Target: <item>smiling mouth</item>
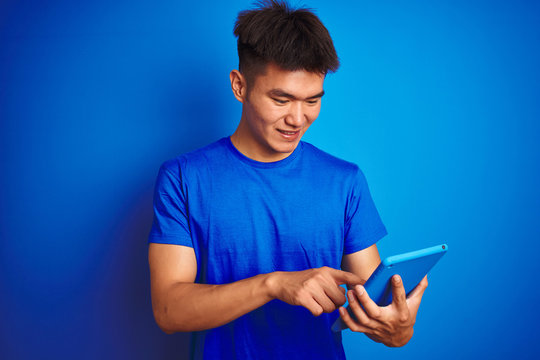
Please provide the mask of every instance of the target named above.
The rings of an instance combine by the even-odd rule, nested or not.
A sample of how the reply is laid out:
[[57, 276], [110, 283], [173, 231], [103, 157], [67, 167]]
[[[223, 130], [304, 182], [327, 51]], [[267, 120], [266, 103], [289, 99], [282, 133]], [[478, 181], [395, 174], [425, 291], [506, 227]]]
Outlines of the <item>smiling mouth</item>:
[[279, 132], [285, 135], [287, 135], [291, 136], [296, 134], [299, 133], [299, 130], [295, 131], [286, 131], [278, 129]]

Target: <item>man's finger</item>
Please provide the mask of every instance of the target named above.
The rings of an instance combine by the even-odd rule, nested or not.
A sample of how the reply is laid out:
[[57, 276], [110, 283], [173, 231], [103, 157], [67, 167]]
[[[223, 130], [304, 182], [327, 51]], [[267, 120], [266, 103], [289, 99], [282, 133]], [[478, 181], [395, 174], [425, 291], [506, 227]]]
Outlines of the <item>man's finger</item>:
[[324, 312], [332, 312], [337, 308], [345, 303], [346, 299], [344, 295], [340, 291], [335, 288], [331, 289], [324, 289], [324, 291], [315, 293], [314, 292], [313, 297], [320, 305], [324, 310]]
[[425, 289], [427, 288], [428, 281], [427, 280], [427, 276], [422, 279], [422, 280], [410, 293], [408, 297], [407, 296], [407, 300], [409, 307], [410, 313], [415, 320]]
[[421, 299], [428, 285], [428, 283], [427, 274], [416, 287], [409, 293], [408, 298], [419, 297], [419, 299]]
[[348, 272], [331, 268], [331, 274], [338, 285], [347, 284], [345, 285], [353, 286], [359, 284], [364, 284], [365, 282], [366, 281], [355, 274]]
[[360, 305], [356, 296], [355, 291], [351, 290], [347, 293], [349, 301], [349, 308], [357, 323], [363, 326], [368, 327], [371, 325], [371, 321], [369, 317], [365, 312]]
[[398, 311], [403, 312], [407, 311], [408, 313], [408, 308], [406, 300], [406, 294], [401, 277], [398, 275], [393, 275], [391, 281], [392, 285], [392, 295], [393, 299], [392, 302], [396, 307]]
[[305, 302], [301, 305], [303, 306], [311, 312], [314, 316], [318, 316], [322, 314], [324, 311], [323, 307], [314, 299], [310, 297], [305, 300]]
[[339, 311], [342, 320], [345, 325], [353, 331], [357, 332], [361, 332], [365, 333], [370, 331], [370, 329], [354, 321], [346, 309], [340, 306]]
[[336, 307], [342, 306], [346, 301], [346, 296], [345, 298], [346, 291], [343, 287], [336, 285], [331, 286], [326, 285], [324, 288], [325, 295], [336, 305]]
[[382, 315], [381, 308], [371, 299], [363, 286], [357, 285], [354, 289], [356, 297], [364, 309], [367, 315], [371, 318], [376, 320], [380, 320]]

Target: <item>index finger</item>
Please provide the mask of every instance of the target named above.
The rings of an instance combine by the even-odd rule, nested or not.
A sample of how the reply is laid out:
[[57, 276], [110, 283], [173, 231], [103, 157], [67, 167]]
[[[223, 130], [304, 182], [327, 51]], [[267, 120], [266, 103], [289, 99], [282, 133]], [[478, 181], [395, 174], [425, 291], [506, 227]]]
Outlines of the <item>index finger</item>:
[[422, 280], [409, 294], [407, 298], [407, 301], [410, 307], [411, 312], [415, 317], [421, 302], [424, 292], [428, 285], [427, 276], [425, 276]]
[[340, 270], [334, 269], [332, 268], [333, 271], [331, 273], [334, 279], [338, 285], [346, 284], [347, 285], [352, 286], [365, 283], [365, 280], [364, 280], [355, 274], [348, 272]]
[[409, 294], [408, 298], [418, 297], [421, 299], [428, 285], [427, 274], [421, 281]]

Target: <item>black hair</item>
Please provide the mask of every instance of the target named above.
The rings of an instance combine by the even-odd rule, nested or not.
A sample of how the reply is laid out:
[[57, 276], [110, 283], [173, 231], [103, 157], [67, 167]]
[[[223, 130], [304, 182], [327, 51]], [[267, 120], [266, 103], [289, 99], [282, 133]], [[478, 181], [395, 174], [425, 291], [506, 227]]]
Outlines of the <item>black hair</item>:
[[339, 64], [339, 60], [334, 47], [332, 39], [328, 31], [317, 16], [309, 9], [304, 8], [294, 9], [289, 6], [286, 1], [278, 0], [264, 0], [256, 3], [257, 8], [241, 11], [238, 15], [234, 28], [234, 35], [238, 38], [237, 43], [239, 62], [239, 69], [244, 75], [249, 83], [254, 80], [255, 76], [264, 72], [267, 64], [273, 63], [283, 69], [291, 71], [302, 70], [324, 74], [337, 71]]

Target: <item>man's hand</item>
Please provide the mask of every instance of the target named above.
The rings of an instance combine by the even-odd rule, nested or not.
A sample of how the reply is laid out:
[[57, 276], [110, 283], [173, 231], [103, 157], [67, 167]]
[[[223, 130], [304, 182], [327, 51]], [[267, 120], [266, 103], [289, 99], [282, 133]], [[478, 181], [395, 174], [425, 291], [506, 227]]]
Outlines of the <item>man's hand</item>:
[[268, 279], [268, 284], [270, 287], [270, 294], [273, 298], [281, 300], [289, 304], [302, 306], [306, 308], [315, 316], [319, 316], [324, 312], [329, 313], [335, 310], [346, 302], [345, 294], [346, 290], [338, 285], [345, 284], [352, 286], [366, 282], [354, 274], [328, 267], [319, 268], [293, 272], [278, 272], [272, 273]]
[[342, 307], [339, 309], [342, 320], [352, 331], [365, 333], [371, 339], [391, 347], [397, 347], [405, 345], [411, 338], [413, 334], [413, 328], [421, 301], [424, 292], [428, 284], [426, 276], [407, 297], [399, 274], [392, 277], [392, 290], [393, 300], [391, 304], [385, 307], [380, 307], [374, 302], [369, 297], [363, 286], [358, 285], [348, 292], [349, 306], [357, 320], [354, 320], [349, 314], [346, 309]]

